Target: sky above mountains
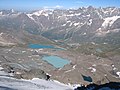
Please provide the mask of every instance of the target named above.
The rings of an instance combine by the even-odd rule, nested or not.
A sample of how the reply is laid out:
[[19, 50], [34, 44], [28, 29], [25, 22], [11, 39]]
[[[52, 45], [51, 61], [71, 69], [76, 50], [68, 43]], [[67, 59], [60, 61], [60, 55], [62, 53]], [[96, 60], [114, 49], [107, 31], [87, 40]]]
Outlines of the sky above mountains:
[[25, 10], [33, 10], [43, 8], [47, 8], [52, 9], [57, 8], [61, 9], [59, 8], [63, 9], [61, 8], [68, 8], [66, 9], [71, 8], [76, 8], [81, 7], [85, 6], [84, 7], [88, 6], [101, 7], [107, 7], [111, 6], [120, 7], [120, 0], [0, 0], [0, 9], [10, 9]]

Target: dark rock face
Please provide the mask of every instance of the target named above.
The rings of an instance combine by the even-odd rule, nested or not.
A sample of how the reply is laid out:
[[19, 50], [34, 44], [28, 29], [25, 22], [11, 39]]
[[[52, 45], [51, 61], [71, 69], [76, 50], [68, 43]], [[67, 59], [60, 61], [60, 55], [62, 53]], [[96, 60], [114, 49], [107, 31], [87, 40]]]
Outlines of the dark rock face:
[[102, 85], [91, 84], [86, 86], [87, 87], [84, 86], [76, 88], [75, 90], [120, 90], [120, 83], [118, 82], [109, 82], [111, 83], [107, 83]]

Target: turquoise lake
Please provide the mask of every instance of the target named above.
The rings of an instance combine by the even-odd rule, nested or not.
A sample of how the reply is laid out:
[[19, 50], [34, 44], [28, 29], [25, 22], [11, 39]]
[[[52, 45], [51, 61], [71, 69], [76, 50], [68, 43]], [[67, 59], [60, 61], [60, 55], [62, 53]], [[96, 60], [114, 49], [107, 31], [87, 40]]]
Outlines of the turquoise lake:
[[60, 58], [62, 57], [54, 56], [44, 56], [42, 59], [53, 65], [53, 66], [57, 68], [61, 68], [65, 66], [63, 65], [69, 64], [71, 62], [66, 59]]
[[46, 45], [38, 44], [29, 44], [28, 47], [34, 49], [42, 49], [40, 48], [45, 49], [51, 49], [62, 50], [66, 50], [63, 48], [58, 48], [54, 46], [50, 45]]
[[34, 49], [46, 48], [50, 49], [48, 48], [53, 48], [54, 50], [55, 47], [51, 45], [47, 45], [37, 44], [29, 44], [28, 47]]

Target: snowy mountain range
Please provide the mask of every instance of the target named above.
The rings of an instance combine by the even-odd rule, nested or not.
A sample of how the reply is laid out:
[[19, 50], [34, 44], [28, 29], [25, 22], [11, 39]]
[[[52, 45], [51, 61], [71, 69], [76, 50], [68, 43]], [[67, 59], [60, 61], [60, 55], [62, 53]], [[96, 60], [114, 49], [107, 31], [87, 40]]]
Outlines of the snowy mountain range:
[[118, 38], [120, 34], [119, 31], [120, 33], [120, 8], [113, 7], [99, 8], [95, 8], [91, 6], [87, 7], [82, 7], [78, 9], [71, 9], [65, 10], [67, 9], [62, 10], [58, 9], [54, 10], [43, 9], [35, 11], [29, 12], [30, 13], [24, 12], [14, 11], [13, 9], [9, 10], [0, 10], [0, 30], [2, 33], [2, 30], [9, 32], [11, 31], [17, 34], [22, 34], [26, 32], [33, 35], [38, 35], [47, 38], [51, 40], [62, 40], [71, 43], [91, 42], [96, 42], [109, 43], [116, 44], [120, 43], [120, 41], [115, 39], [117, 38], [115, 38], [111, 39], [111, 35], [112, 37], [116, 37]]

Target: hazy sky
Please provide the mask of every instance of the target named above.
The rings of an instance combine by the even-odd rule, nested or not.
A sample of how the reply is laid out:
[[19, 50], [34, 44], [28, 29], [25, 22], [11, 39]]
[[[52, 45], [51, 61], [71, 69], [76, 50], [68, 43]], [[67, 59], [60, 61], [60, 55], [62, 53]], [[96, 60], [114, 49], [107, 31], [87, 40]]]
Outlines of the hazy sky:
[[76, 8], [84, 6], [86, 7], [87, 6], [91, 6], [89, 5], [96, 7], [102, 7], [113, 6], [120, 7], [120, 0], [0, 0], [0, 9], [12, 9], [27, 10], [31, 10], [43, 8]]

